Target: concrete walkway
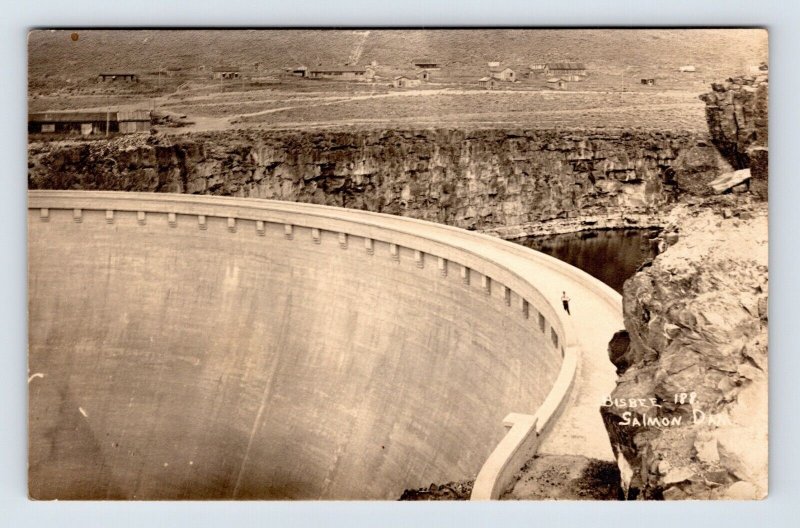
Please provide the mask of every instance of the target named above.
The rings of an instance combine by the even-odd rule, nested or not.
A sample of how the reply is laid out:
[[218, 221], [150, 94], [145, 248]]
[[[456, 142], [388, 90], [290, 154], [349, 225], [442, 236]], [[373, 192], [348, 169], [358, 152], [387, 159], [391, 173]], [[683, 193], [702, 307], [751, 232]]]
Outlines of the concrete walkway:
[[571, 297], [570, 307], [581, 345], [581, 352], [573, 388], [569, 400], [554, 427], [545, 438], [539, 449], [539, 454], [578, 455], [604, 460], [614, 460], [607, 433], [600, 415], [600, 407], [605, 398], [610, 395], [615, 386], [617, 378], [615, 368], [608, 358], [607, 347], [613, 333], [624, 328], [622, 314], [610, 312], [596, 296], [589, 294], [576, 285], [564, 280], [563, 286]]
[[[563, 315], [570, 318], [576, 338], [580, 345], [580, 355], [572, 391], [561, 415], [556, 421], [554, 427], [545, 437], [539, 448], [538, 454], [567, 455], [579, 455], [602, 460], [614, 460], [609, 440], [599, 410], [605, 398], [610, 395], [615, 386], [617, 378], [615, 368], [608, 358], [608, 343], [615, 332], [624, 328], [620, 295], [604, 285], [605, 295], [586, 287], [584, 282], [554, 270], [537, 267], [528, 277], [553, 304], [560, 307], [561, 294], [565, 290], [571, 299], [570, 306], [571, 316]], [[614, 299], [619, 306], [616, 310], [609, 304], [609, 299]], [[590, 276], [591, 281], [600, 282]]]

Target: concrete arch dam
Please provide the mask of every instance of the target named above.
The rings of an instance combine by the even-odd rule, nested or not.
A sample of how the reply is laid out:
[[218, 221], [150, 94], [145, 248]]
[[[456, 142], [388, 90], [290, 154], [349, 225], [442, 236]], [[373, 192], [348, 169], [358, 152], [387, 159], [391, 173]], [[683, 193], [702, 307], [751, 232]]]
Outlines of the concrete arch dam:
[[[588, 362], [612, 368], [604, 344], [622, 324], [618, 295], [584, 273], [536, 252], [498, 239], [424, 221], [330, 207], [252, 199], [105, 192], [31, 191], [29, 197], [29, 487], [33, 499], [397, 499], [404, 489], [478, 475], [473, 498], [496, 498], [530, 454], [547, 446], [583, 452], [610, 451], [597, 407], [601, 394], [583, 395]], [[578, 330], [556, 306], [562, 289], [569, 289], [578, 314], [583, 310], [588, 322]]]

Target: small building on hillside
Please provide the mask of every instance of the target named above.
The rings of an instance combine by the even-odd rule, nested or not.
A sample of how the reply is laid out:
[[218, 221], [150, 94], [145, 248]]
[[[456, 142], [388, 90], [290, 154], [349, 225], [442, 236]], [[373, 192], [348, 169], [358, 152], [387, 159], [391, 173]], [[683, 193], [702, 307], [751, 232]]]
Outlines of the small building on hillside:
[[581, 76], [586, 76], [587, 74], [586, 66], [582, 63], [578, 62], [556, 62], [552, 63], [547, 63], [545, 69], [545, 74], [549, 76], [555, 76], [562, 77], [570, 75]]
[[529, 70], [527, 74], [528, 78], [532, 78], [537, 75], [545, 73], [546, 69], [546, 63], [533, 63], [529, 65]]
[[286, 73], [292, 76], [304, 78], [307, 77], [308, 71], [308, 67], [302, 65], [291, 67], [285, 69]]
[[692, 73], [696, 72], [696, 69], [694, 65], [686, 65], [679, 67], [679, 72], [684, 73]]
[[491, 61], [487, 63], [487, 67], [490, 68], [495, 68], [500, 67], [501, 63], [500, 61]]
[[239, 79], [241, 76], [240, 71], [238, 67], [215, 67], [212, 71], [212, 75], [214, 79], [227, 80], [232, 80]]
[[417, 87], [422, 83], [419, 79], [406, 76], [398, 76], [393, 79], [393, 87], [398, 88], [402, 88]]
[[653, 78], [642, 78], [641, 80], [641, 84], [644, 85], [651, 86], [655, 85], [655, 79]]
[[559, 78], [562, 80], [568, 82], [580, 82], [584, 80], [584, 77], [579, 75], [573, 74], [569, 74], [571, 75], [564, 75]]
[[494, 77], [484, 77], [479, 80], [479, 85], [483, 88], [489, 90], [493, 90], [497, 89], [500, 85], [501, 81]]
[[514, 82], [516, 78], [514, 70], [508, 67], [497, 66], [489, 68], [490, 76], [496, 79], [503, 81], [510, 82]]
[[370, 67], [350, 66], [318, 66], [309, 68], [306, 76], [311, 79], [345, 80], [366, 81], [370, 81], [374, 79], [375, 74], [374, 69]]
[[437, 70], [441, 68], [441, 64], [439, 61], [429, 58], [418, 58], [411, 61], [415, 67], [422, 69], [431, 70]]
[[115, 81], [132, 82], [138, 82], [139, 80], [138, 74], [134, 73], [100, 73], [97, 77], [97, 82], [111, 82]]
[[28, 120], [28, 133], [53, 133], [91, 135], [95, 134], [149, 132], [151, 124], [151, 111], [145, 110], [115, 111], [92, 112], [74, 111], [41, 112], [29, 113]]
[[547, 88], [555, 90], [562, 90], [566, 89], [567, 85], [567, 81], [560, 78], [553, 77], [547, 79]]

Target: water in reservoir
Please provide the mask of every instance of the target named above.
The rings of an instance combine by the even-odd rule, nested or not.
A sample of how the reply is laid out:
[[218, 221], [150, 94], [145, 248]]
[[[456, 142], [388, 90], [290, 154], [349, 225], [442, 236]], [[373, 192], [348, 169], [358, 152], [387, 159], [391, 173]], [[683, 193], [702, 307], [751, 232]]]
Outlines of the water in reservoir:
[[635, 273], [638, 268], [647, 260], [655, 257], [655, 250], [651, 241], [658, 233], [658, 229], [609, 229], [544, 236], [529, 237], [514, 241], [557, 258], [585, 271], [621, 293], [624, 281]]

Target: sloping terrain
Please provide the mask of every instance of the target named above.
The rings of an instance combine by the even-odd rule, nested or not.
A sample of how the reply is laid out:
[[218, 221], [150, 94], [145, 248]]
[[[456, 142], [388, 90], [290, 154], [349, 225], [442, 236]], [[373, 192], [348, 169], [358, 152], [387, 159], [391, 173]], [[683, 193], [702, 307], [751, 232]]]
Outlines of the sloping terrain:
[[487, 61], [501, 61], [513, 67], [555, 60], [578, 60], [587, 62], [590, 68], [602, 71], [641, 70], [644, 74], [658, 69], [675, 70], [683, 64], [693, 64], [705, 78], [726, 76], [747, 67], [755, 60], [767, 60], [767, 32], [762, 30], [657, 30], [375, 30], [365, 37], [363, 31], [305, 30], [173, 30], [77, 30], [79, 40], [73, 41], [69, 30], [39, 30], [29, 33], [30, 78], [48, 76], [93, 77], [101, 70], [156, 70], [160, 68], [195, 68], [199, 66], [233, 65], [251, 67], [258, 63], [262, 69], [280, 69], [302, 63], [310, 65], [347, 62], [358, 50], [361, 63], [375, 61], [379, 64], [410, 68], [414, 57], [430, 56], [447, 68], [462, 69], [467, 73], [483, 72]]
[[[207, 30], [36, 30], [29, 34], [29, 110], [146, 108], [169, 121], [167, 132], [207, 131], [246, 128], [286, 129], [348, 127], [381, 128], [407, 126], [562, 128], [566, 127], [665, 130], [704, 130], [703, 104], [696, 98], [713, 82], [722, 80], [732, 73], [747, 73], [767, 60], [767, 31], [749, 30]], [[287, 68], [325, 64], [338, 66], [355, 62], [374, 65], [374, 82], [304, 79], [287, 74]], [[529, 64], [567, 60], [580, 61], [588, 72], [560, 86], [547, 82], [549, 75], [527, 75]], [[391, 81], [397, 74], [414, 75], [413, 59], [427, 56], [442, 67], [432, 72], [430, 80], [412, 89], [394, 88]], [[516, 70], [518, 82], [504, 82], [489, 93], [477, 81], [487, 74], [487, 62], [496, 60]], [[137, 82], [97, 82], [101, 72], [137, 73]], [[241, 71], [238, 80], [213, 80], [211, 71], [221, 66]], [[693, 73], [680, 73], [682, 65], [693, 65]], [[641, 79], [654, 79], [654, 85], [642, 85]]]

